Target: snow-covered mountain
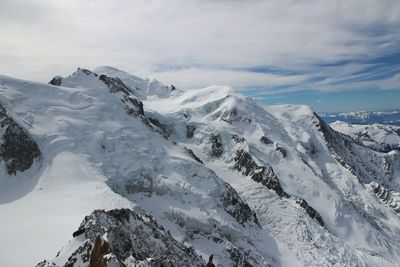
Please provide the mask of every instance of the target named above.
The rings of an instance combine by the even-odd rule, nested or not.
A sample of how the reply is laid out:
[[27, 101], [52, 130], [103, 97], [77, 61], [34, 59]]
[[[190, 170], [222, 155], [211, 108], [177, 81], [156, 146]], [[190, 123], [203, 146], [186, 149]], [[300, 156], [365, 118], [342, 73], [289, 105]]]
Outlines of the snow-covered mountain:
[[345, 134], [350, 136], [354, 139], [362, 143], [366, 146], [370, 147], [376, 150], [383, 152], [389, 152], [393, 150], [400, 150], [400, 126], [392, 125], [373, 124], [369, 125], [350, 124], [345, 122], [337, 121], [329, 124], [330, 126], [337, 131]]
[[203, 266], [208, 262], [221, 266], [397, 266], [400, 259], [400, 154], [377, 152], [334, 130], [322, 120], [308, 107], [288, 105], [264, 107], [227, 86], [211, 86], [200, 90], [183, 91], [154, 80], [142, 79], [110, 67], [101, 67], [92, 71], [80, 69], [68, 77], [54, 77], [48, 85], [0, 76], [0, 137], [2, 141], [0, 159], [0, 212], [2, 216], [0, 266], [118, 266]]
[[319, 116], [325, 120], [326, 122], [331, 123], [337, 121], [343, 121], [352, 124], [363, 124], [361, 125], [370, 124], [395, 125], [400, 126], [400, 110], [393, 110], [389, 111], [360, 111], [352, 112], [330, 113], [325, 112], [319, 113]]

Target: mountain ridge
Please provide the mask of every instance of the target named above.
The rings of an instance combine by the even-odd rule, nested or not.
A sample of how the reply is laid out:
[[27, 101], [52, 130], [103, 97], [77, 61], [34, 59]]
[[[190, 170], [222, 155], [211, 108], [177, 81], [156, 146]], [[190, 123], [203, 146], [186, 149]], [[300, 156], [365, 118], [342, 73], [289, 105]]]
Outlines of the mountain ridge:
[[[46, 211], [36, 229], [50, 245], [37, 248], [28, 256], [37, 263], [46, 256], [49, 260], [45, 264], [64, 265], [73, 252], [71, 246], [76, 250], [88, 242], [77, 235], [71, 237], [82, 218], [96, 209], [114, 210], [125, 208], [151, 215], [157, 223], [169, 231], [174, 241], [189, 247], [206, 262], [211, 254], [216, 266], [234, 265], [273, 266], [348, 266], [385, 264], [394, 267], [400, 254], [397, 245], [400, 226], [395, 198], [382, 198], [384, 187], [395, 197], [399, 191], [400, 158], [396, 155], [388, 155], [371, 150], [350, 138], [336, 132], [326, 124], [308, 107], [287, 105], [264, 107], [229, 87], [213, 86], [194, 91], [185, 91], [104, 67], [98, 72], [81, 69], [67, 78], [57, 77], [51, 85], [26, 82], [0, 76], [0, 102], [20, 120], [30, 122], [24, 126], [42, 151], [43, 159], [37, 182], [26, 194], [0, 206], [0, 211], [8, 215], [5, 224], [10, 231], [1, 233], [11, 244], [14, 230], [33, 217], [27, 210], [39, 211], [34, 205], [40, 205]], [[32, 176], [29, 172], [16, 174], [23, 182], [12, 176], [2, 175], [2, 191], [18, 188], [29, 182]], [[146, 256], [118, 254], [102, 259], [130, 265], [145, 261]], [[108, 243], [106, 234], [98, 231], [99, 241], [92, 235], [90, 246]], [[23, 211], [20, 224], [12, 224], [15, 206]], [[67, 219], [57, 232], [51, 225], [58, 217]], [[50, 248], [60, 247], [70, 238], [69, 243], [52, 260], [51, 255], [57, 253]], [[40, 236], [32, 232], [25, 235], [31, 240], [37, 240]], [[110, 243], [107, 251], [118, 251], [118, 244]], [[4, 254], [8, 263], [19, 264], [13, 258]], [[76, 261], [76, 266], [89, 266], [87, 261]], [[56, 207], [45, 203], [51, 198]], [[16, 246], [11, 245], [7, 254]]]

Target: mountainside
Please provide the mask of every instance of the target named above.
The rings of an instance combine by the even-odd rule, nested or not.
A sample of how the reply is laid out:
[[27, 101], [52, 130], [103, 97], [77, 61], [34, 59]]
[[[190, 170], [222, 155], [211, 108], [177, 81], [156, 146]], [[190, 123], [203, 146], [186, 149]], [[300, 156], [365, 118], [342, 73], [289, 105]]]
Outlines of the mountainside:
[[331, 123], [337, 121], [341, 121], [346, 122], [352, 124], [362, 124], [360, 125], [372, 124], [395, 125], [400, 126], [400, 110], [394, 110], [390, 111], [363, 111], [351, 112], [333, 113], [329, 113], [323, 112], [318, 115], [323, 118], [326, 122]]
[[[0, 231], [4, 245], [0, 251], [0, 266], [177, 266], [203, 266], [208, 262], [222, 266], [397, 266], [400, 259], [400, 153], [380, 153], [343, 134], [335, 131], [308, 107], [288, 105], [264, 107], [227, 86], [211, 86], [203, 89], [187, 91], [164, 85], [155, 80], [142, 79], [110, 67], [100, 67], [92, 71], [80, 69], [68, 77], [54, 77], [48, 85], [0, 76], [0, 136], [2, 143], [0, 159], [0, 211], [3, 216]], [[21, 144], [15, 151], [5, 144]], [[10, 138], [10, 131], [19, 133], [18, 138]]]
[[390, 125], [383, 125], [379, 124], [365, 125], [349, 124], [345, 122], [337, 121], [330, 124], [331, 127], [337, 131], [345, 134], [350, 136], [354, 139], [371, 148], [383, 152], [389, 152], [393, 150], [400, 150], [400, 126]]

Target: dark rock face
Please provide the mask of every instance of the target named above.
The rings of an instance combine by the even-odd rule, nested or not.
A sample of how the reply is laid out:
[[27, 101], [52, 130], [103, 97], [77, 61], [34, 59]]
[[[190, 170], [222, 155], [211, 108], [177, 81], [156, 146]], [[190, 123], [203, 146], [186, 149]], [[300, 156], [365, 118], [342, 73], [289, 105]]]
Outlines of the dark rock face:
[[235, 108], [233, 108], [233, 109], [227, 112], [222, 116], [221, 120], [226, 122], [230, 124], [235, 121], [237, 121], [241, 119], [241, 115], [240, 117], [238, 110]]
[[185, 149], [191, 157], [197, 161], [198, 162], [204, 165], [203, 161], [201, 161], [201, 159], [196, 156], [192, 150], [185, 147]]
[[137, 98], [132, 90], [122, 82], [119, 78], [109, 77], [105, 75], [100, 75], [99, 78], [102, 81], [110, 88], [110, 92], [113, 93], [121, 92], [125, 95], [124, 96], [121, 100], [124, 104], [124, 106], [128, 114], [136, 116], [144, 116], [144, 112], [143, 103], [139, 100]]
[[233, 133], [232, 138], [236, 143], [243, 143], [245, 141], [244, 137], [239, 137], [238, 135], [234, 134]]
[[89, 263], [90, 258], [91, 256], [91, 252], [93, 247], [93, 243], [91, 241], [87, 240], [77, 249], [77, 250], [72, 253], [65, 264], [66, 267], [74, 267], [77, 262], [81, 261], [84, 263]]
[[288, 195], [282, 188], [278, 178], [271, 167], [264, 167], [264, 166], [260, 168], [253, 173], [252, 178], [255, 181], [261, 183], [267, 187], [268, 188], [273, 190], [281, 197], [289, 197], [289, 193]]
[[127, 95], [133, 94], [133, 91], [122, 82], [119, 78], [109, 77], [103, 74], [104, 75], [100, 75], [99, 78], [101, 80], [109, 87], [111, 92], [113, 93], [120, 92], [120, 91]]
[[[253, 180], [276, 192], [276, 194], [283, 198], [291, 198], [291, 196], [286, 192], [282, 188], [278, 178], [274, 172], [272, 167], [259, 166], [257, 164], [249, 153], [241, 149], [236, 151], [234, 168], [246, 176], [250, 176]], [[304, 199], [297, 197], [293, 197], [296, 199], [296, 203], [300, 205], [312, 219], [315, 219], [321, 226], [325, 226], [322, 218], [318, 212], [310, 206], [308, 204]]]
[[236, 265], [237, 266], [249, 267], [253, 266], [247, 260], [245, 256], [246, 255], [243, 255], [238, 248], [232, 247], [227, 250], [230, 255], [231, 259]]
[[35, 266], [38, 267], [45, 267], [56, 266], [55, 264], [50, 262], [46, 260], [44, 260], [42, 261]]
[[251, 210], [247, 203], [243, 201], [235, 190], [227, 183], [224, 184], [225, 189], [220, 196], [220, 200], [222, 201], [225, 211], [237, 220], [242, 225], [247, 222], [251, 223], [252, 222], [259, 226], [259, 222], [257, 218], [255, 213]]
[[2, 140], [0, 148], [0, 158], [4, 160], [6, 165], [7, 173], [11, 175], [15, 175], [18, 171], [23, 172], [31, 167], [35, 159], [41, 159], [41, 152], [38, 146], [24, 129], [14, 121], [11, 117], [7, 115], [6, 109], [0, 104], [0, 133], [3, 132]]
[[246, 113], [235, 108], [231, 108], [233, 109], [224, 112], [221, 117], [221, 120], [229, 124], [231, 124], [235, 122], [243, 121], [249, 123], [253, 122], [252, 121], [251, 119], [241, 114], [245, 114]]
[[393, 176], [394, 171], [393, 171], [391, 162], [390, 161], [388, 157], [385, 157], [384, 160], [383, 169], [384, 167], [384, 174], [387, 179], [388, 177], [388, 180], [391, 180]]
[[50, 80], [49, 84], [57, 86], [60, 86], [62, 82], [62, 77], [58, 76], [54, 76], [56, 77], [53, 77], [51, 81]]
[[142, 118], [143, 123], [162, 135], [164, 138], [168, 138], [170, 135], [170, 130], [167, 125], [161, 123], [158, 119], [147, 116], [144, 113], [144, 109], [143, 104], [137, 97], [134, 92], [119, 79], [120, 78], [109, 77], [105, 75], [100, 75], [99, 78], [101, 80], [110, 88], [110, 92], [113, 93], [122, 92], [123, 96], [121, 100], [127, 113], [133, 116]]
[[115, 266], [125, 267], [126, 265], [122, 262], [117, 259], [111, 252], [111, 245], [100, 236], [97, 236], [94, 247], [93, 247], [90, 258], [89, 267], [106, 267], [110, 265]]
[[271, 267], [271, 265], [267, 262], [263, 261], [259, 259], [256, 259], [249, 254], [245, 249], [238, 247], [237, 247], [232, 244], [228, 243], [226, 247], [227, 252], [228, 252], [231, 259], [234, 263], [234, 266], [249, 267], [256, 266], [260, 266]]
[[[140, 214], [128, 209], [115, 209], [110, 211], [98, 210], [94, 211], [90, 216], [86, 216], [78, 230], [87, 239], [71, 256], [66, 266], [75, 266], [75, 263], [81, 261], [92, 266], [109, 266], [111, 262], [117, 266], [125, 266], [124, 262], [127, 260], [136, 264], [142, 263], [147, 266], [205, 266], [206, 264], [201, 256], [197, 255], [193, 249], [184, 246], [175, 240], [168, 231], [158, 224], [150, 215], [144, 214]], [[107, 242], [102, 238], [105, 234], [107, 237]]]
[[161, 123], [158, 119], [146, 116], [144, 113], [144, 109], [143, 102], [140, 101], [134, 91], [125, 84], [121, 79], [114, 77], [110, 77], [106, 75], [99, 75], [86, 69], [82, 69], [78, 68], [78, 71], [80, 71], [87, 75], [93, 75], [103, 82], [109, 89], [110, 93], [122, 93], [122, 97], [120, 99], [126, 112], [130, 115], [141, 118], [143, 123], [152, 129], [161, 134], [164, 138], [168, 138], [170, 134], [170, 129], [165, 124]]
[[315, 209], [310, 206], [309, 205], [304, 199], [300, 198], [299, 197], [296, 201], [296, 203], [300, 205], [300, 207], [302, 207], [310, 217], [314, 219], [322, 226], [324, 226], [324, 223], [321, 216], [320, 215]]
[[161, 134], [163, 137], [167, 139], [170, 135], [170, 130], [167, 125], [166, 125], [162, 123], [158, 120], [154, 118], [150, 117], [146, 117], [142, 119], [144, 123], [149, 126], [157, 132]]
[[289, 197], [289, 195], [283, 190], [281, 186], [278, 178], [273, 171], [272, 167], [258, 166], [249, 153], [243, 150], [237, 150], [234, 160], [235, 161], [234, 168], [239, 171], [244, 175], [248, 176], [250, 175], [253, 180], [262, 184], [268, 188], [274, 190], [279, 196], [284, 197]]
[[82, 71], [84, 74], [88, 75], [88, 76], [92, 74], [96, 76], [96, 77], [99, 76], [95, 73], [87, 69], [78, 68], [78, 71]]
[[357, 164], [351, 160], [347, 155], [352, 153], [352, 142], [357, 142], [349, 137], [337, 132], [332, 129], [321, 119], [314, 112], [314, 118], [313, 123], [321, 133], [322, 132], [328, 147], [333, 154], [338, 163], [342, 165], [343, 167], [347, 169], [355, 176], [359, 179], [362, 177], [361, 172], [357, 166]]
[[213, 256], [214, 258], [213, 254], [209, 256], [209, 260], [207, 264], [207, 267], [215, 267], [215, 265], [213, 263]]
[[374, 194], [376, 195], [376, 197], [380, 199], [383, 203], [388, 204], [390, 208], [392, 208], [395, 212], [400, 214], [400, 193], [392, 191], [391, 191], [383, 186], [375, 182], [371, 182], [370, 185]]
[[243, 175], [247, 176], [255, 172], [259, 167], [253, 159], [249, 153], [243, 150], [237, 150], [236, 153], [234, 160], [235, 160], [234, 168], [239, 171], [242, 172]]
[[260, 140], [261, 142], [268, 145], [269, 144], [273, 144], [273, 141], [269, 138], [265, 136], [262, 136]]
[[287, 157], [287, 153], [284, 147], [278, 143], [276, 145], [276, 150], [284, 157], [282, 158], [286, 158]]
[[196, 127], [192, 124], [188, 124], [186, 127], [186, 137], [190, 139], [191, 138], [193, 138], [195, 130], [196, 130]]
[[221, 139], [222, 138], [218, 135], [212, 135], [211, 138], [212, 148], [212, 152], [213, 156], [218, 157], [220, 157], [223, 153], [223, 145]]

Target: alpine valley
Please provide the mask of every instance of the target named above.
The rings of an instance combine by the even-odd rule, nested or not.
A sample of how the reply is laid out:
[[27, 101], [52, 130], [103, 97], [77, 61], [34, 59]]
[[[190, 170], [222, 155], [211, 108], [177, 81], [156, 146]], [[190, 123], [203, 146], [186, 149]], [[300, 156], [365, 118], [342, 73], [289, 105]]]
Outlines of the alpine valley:
[[214, 266], [400, 266], [400, 155], [398, 151], [382, 152], [333, 129], [308, 107], [291, 105], [263, 106], [230, 87], [212, 86], [196, 90], [186, 90], [164, 85], [156, 80], [142, 79], [112, 67], [100, 67], [93, 70], [79, 69], [68, 77], [55, 77], [47, 84], [0, 76], [0, 192], [1, 236], [0, 266]]

